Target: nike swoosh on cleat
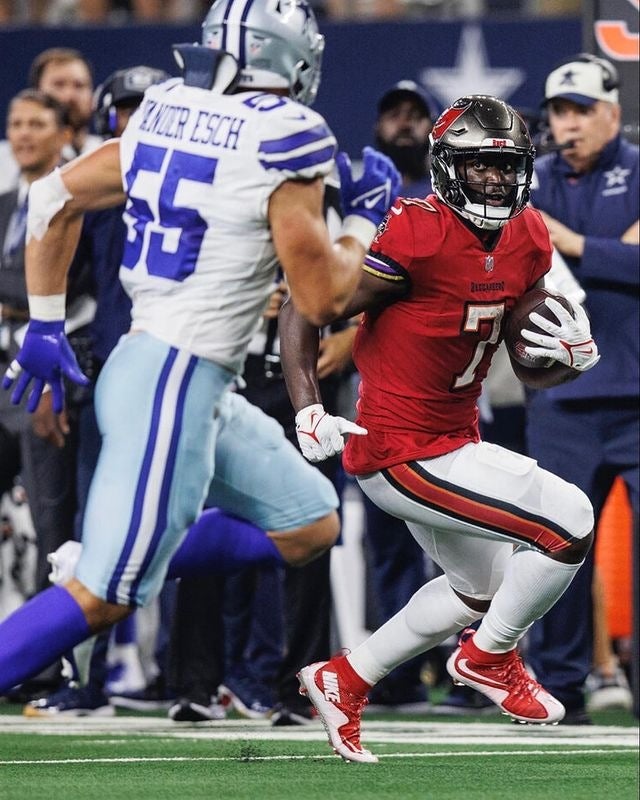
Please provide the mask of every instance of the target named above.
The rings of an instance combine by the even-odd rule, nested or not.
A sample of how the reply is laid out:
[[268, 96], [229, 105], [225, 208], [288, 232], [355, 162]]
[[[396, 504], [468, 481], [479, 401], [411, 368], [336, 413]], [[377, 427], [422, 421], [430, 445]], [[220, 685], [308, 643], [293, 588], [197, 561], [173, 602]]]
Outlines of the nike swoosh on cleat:
[[504, 690], [504, 683], [493, 681], [485, 676], [474, 672], [473, 670], [468, 667], [468, 659], [464, 658], [455, 662], [455, 668], [461, 672], [465, 677], [469, 677], [476, 680], [480, 683]]

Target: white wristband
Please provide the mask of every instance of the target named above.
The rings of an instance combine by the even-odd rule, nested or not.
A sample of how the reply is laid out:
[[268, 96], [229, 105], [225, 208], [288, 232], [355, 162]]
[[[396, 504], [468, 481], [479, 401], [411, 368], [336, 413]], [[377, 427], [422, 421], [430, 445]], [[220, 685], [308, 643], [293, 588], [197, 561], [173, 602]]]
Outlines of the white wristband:
[[377, 231], [377, 226], [372, 222], [364, 217], [353, 214], [344, 218], [338, 238], [349, 236], [355, 238], [363, 247], [367, 252]]
[[36, 320], [47, 322], [65, 320], [65, 315], [66, 295], [63, 294], [42, 296], [38, 295], [28, 295], [29, 309], [30, 318]]
[[72, 197], [65, 185], [59, 169], [57, 168], [46, 176], [33, 182], [29, 191], [29, 204], [28, 208], [26, 241], [27, 245], [32, 238], [41, 241], [53, 218]]

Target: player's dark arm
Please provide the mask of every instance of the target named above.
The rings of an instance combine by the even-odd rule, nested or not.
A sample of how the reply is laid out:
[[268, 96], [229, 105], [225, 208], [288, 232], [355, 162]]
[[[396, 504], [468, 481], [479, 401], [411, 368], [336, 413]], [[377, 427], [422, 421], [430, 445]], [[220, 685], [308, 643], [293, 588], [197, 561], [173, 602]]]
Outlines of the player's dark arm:
[[278, 323], [280, 340], [280, 355], [283, 373], [292, 405], [296, 412], [309, 405], [322, 402], [318, 382], [316, 365], [318, 360], [319, 328], [312, 324], [297, 311], [289, 297], [279, 311]]
[[[296, 309], [293, 303], [289, 300], [280, 308], [279, 317], [280, 353], [284, 377], [292, 404], [296, 411], [316, 403], [322, 403], [318, 382], [317, 371], [319, 328], [308, 322]], [[405, 285], [382, 280], [362, 271], [358, 287], [343, 313], [342, 318], [348, 319], [364, 311], [374, 311], [382, 308], [407, 291]]]

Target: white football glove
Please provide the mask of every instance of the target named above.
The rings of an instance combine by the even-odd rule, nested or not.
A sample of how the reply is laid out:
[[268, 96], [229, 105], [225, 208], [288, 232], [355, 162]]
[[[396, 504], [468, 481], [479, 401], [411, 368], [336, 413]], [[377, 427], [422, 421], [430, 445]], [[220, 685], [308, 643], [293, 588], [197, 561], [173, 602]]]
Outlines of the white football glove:
[[343, 434], [348, 433], [360, 435], [366, 435], [369, 431], [342, 417], [329, 415], [323, 408], [322, 404], [312, 404], [299, 411], [295, 416], [296, 430], [299, 445], [303, 455], [309, 462], [320, 462], [343, 451], [345, 443]]
[[550, 358], [579, 371], [586, 371], [595, 365], [600, 359], [597, 346], [591, 336], [590, 324], [586, 313], [581, 305], [570, 299], [569, 300], [575, 314], [575, 318], [554, 298], [546, 298], [545, 303], [557, 318], [557, 325], [533, 311], [529, 317], [531, 322], [549, 334], [545, 335], [525, 329], [520, 332], [523, 337], [538, 347], [527, 346], [525, 350], [530, 356]]

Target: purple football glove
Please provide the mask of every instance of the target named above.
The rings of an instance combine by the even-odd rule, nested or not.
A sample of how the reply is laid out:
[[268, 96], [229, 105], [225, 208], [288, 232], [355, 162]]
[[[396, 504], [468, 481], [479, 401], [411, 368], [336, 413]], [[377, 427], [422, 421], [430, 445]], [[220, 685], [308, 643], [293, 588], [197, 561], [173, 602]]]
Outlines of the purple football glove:
[[398, 195], [401, 185], [401, 176], [390, 158], [371, 147], [363, 148], [363, 174], [355, 181], [353, 177], [351, 161], [346, 153], [340, 152], [335, 159], [340, 178], [340, 187], [342, 207], [345, 216], [354, 214], [365, 218], [370, 221], [377, 227]]
[[64, 320], [43, 322], [44, 321], [30, 320], [23, 344], [15, 359], [6, 371], [2, 383], [3, 389], [9, 389], [17, 378], [16, 384], [11, 397], [12, 404], [19, 404], [32, 379], [33, 383], [27, 405], [28, 412], [35, 412], [46, 383], [51, 386], [53, 401], [53, 410], [57, 413], [62, 412], [64, 404], [63, 375], [81, 385], [87, 385], [90, 381], [81, 371], [75, 356], [64, 333]]

